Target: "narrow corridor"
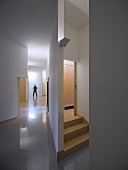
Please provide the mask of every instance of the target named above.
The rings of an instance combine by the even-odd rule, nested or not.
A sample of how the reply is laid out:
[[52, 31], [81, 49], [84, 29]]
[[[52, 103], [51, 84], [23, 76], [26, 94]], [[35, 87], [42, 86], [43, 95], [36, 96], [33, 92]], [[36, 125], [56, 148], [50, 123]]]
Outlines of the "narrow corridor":
[[16, 119], [11, 120], [4, 123], [0, 124], [0, 170], [88, 170], [89, 151], [88, 147], [85, 148], [73, 155], [62, 161], [57, 164], [55, 158], [55, 153], [53, 145], [52, 139], [47, 121], [47, 112], [46, 101], [45, 97], [41, 98], [38, 98], [36, 102], [36, 100], [32, 100], [28, 102], [20, 103], [20, 110], [19, 117]]

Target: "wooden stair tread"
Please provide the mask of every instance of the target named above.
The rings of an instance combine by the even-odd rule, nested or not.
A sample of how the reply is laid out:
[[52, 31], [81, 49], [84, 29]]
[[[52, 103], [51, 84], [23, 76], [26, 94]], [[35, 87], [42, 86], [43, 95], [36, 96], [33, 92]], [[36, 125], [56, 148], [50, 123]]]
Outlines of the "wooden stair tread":
[[69, 119], [70, 120], [64, 120], [64, 124], [65, 123], [75, 120], [82, 118], [82, 116], [74, 115], [74, 117]]
[[80, 123], [76, 125], [74, 125], [70, 127], [64, 129], [64, 135], [68, 134], [75, 131], [88, 126], [88, 124], [81, 122], [83, 123]]
[[84, 134], [72, 139], [72, 140], [69, 141], [64, 143], [64, 151], [68, 151], [67, 150], [72, 148], [81, 143], [89, 139], [89, 133], [85, 133], [87, 134]]

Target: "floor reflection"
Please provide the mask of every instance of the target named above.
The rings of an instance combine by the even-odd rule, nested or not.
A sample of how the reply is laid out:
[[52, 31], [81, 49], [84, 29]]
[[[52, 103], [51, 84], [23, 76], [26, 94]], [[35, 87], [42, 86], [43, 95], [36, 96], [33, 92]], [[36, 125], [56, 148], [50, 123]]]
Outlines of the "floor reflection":
[[77, 153], [62, 161], [57, 164], [56, 161], [56, 155], [52, 138], [51, 132], [49, 126], [47, 115], [46, 99], [45, 97], [39, 98], [35, 101], [31, 100], [32, 101], [24, 102], [20, 103], [20, 113], [18, 118], [13, 120], [8, 121], [4, 123], [0, 124], [0, 170], [80, 170], [88, 170], [88, 148], [85, 148]]
[[35, 106], [37, 106], [37, 99], [33, 99], [34, 105]]
[[[21, 122], [20, 139], [20, 148], [25, 151], [26, 151], [27, 155], [28, 158], [38, 162], [39, 163], [46, 167], [47, 170], [49, 164], [48, 151], [48, 141], [46, 123], [47, 106], [43, 103], [43, 98], [38, 98], [37, 100], [33, 100], [29, 101], [28, 106], [25, 105], [25, 106], [22, 105], [21, 110], [20, 117]], [[25, 108], [26, 107], [26, 111], [24, 108], [24, 112], [22, 109], [24, 106]], [[28, 161], [32, 163], [33, 165], [32, 161]], [[25, 129], [22, 128], [25, 127]], [[29, 167], [29, 165], [26, 166]], [[29, 106], [29, 110], [28, 108]]]
[[58, 165], [58, 170], [89, 170], [89, 150], [88, 146], [83, 149], [74, 154], [63, 161], [61, 161]]

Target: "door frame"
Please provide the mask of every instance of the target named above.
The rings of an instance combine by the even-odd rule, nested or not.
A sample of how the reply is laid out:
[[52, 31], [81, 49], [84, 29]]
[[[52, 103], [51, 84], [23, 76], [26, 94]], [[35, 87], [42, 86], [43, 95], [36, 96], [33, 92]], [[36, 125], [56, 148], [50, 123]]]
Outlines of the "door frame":
[[74, 62], [74, 115], [77, 115], [77, 62]]

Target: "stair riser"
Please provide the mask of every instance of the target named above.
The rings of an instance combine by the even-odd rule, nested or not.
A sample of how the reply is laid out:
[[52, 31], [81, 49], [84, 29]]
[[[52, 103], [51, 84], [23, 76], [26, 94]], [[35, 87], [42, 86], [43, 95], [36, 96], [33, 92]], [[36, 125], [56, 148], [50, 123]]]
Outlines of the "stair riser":
[[67, 128], [71, 126], [76, 125], [82, 122], [82, 118], [80, 118], [78, 119], [72, 120], [64, 123], [64, 128]]
[[72, 133], [66, 134], [64, 136], [64, 142], [66, 142], [74, 138], [86, 133], [89, 131], [89, 126], [85, 126], [87, 127], [84, 127], [75, 131], [71, 132]]
[[65, 151], [64, 152], [63, 159], [76, 152], [89, 144], [89, 139], [87, 139], [87, 140], [69, 149]]

